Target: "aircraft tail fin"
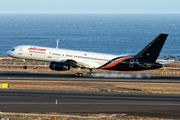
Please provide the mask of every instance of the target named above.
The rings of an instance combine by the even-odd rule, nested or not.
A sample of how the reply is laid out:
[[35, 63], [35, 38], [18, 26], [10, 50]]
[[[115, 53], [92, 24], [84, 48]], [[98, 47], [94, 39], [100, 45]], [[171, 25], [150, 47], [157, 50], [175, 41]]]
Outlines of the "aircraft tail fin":
[[168, 35], [169, 34], [161, 34], [163, 33], [160, 34], [151, 42], [143, 49], [136, 55], [134, 57], [144, 61], [151, 62], [155, 62], [158, 57], [161, 50], [165, 42]]

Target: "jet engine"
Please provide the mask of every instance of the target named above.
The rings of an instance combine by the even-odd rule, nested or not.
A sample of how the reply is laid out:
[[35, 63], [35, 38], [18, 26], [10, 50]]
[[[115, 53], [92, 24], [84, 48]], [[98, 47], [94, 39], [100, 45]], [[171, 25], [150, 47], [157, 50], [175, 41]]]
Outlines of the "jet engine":
[[49, 68], [52, 70], [61, 71], [66, 70], [70, 70], [70, 66], [68, 65], [63, 64], [65, 63], [52, 61], [49, 63]]

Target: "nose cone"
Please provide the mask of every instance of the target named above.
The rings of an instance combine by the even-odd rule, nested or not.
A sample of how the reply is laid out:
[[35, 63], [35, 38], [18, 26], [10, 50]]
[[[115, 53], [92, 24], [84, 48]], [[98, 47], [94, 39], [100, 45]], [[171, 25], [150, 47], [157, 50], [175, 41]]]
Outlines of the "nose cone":
[[15, 48], [12, 49], [7, 52], [7, 54], [8, 56], [13, 57], [15, 56]]
[[19, 47], [17, 46], [15, 47], [14, 47], [6, 53], [7, 55], [11, 57], [16, 57], [14, 58], [18, 57], [18, 55]]
[[6, 54], [11, 57], [12, 55], [12, 51], [8, 51]]

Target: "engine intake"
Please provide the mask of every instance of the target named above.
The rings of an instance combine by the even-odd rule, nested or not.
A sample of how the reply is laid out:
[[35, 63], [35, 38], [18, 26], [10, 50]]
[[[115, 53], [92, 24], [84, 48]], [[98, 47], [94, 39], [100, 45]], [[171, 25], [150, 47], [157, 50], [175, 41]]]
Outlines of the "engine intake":
[[65, 63], [52, 61], [49, 63], [49, 68], [52, 70], [61, 71], [66, 70], [70, 70], [70, 66], [68, 65], [63, 64]]

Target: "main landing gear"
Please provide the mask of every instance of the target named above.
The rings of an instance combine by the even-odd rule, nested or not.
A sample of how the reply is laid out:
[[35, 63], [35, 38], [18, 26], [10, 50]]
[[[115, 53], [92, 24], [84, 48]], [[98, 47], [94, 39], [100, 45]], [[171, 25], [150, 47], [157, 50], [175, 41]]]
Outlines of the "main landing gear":
[[86, 74], [88, 75], [94, 75], [95, 73], [96, 72], [92, 72], [92, 68], [88, 69], [91, 71]]
[[77, 71], [79, 72], [75, 73], [76, 78], [77, 77], [82, 77], [83, 75], [83, 73], [81, 73], [81, 68], [77, 68]]
[[[76, 77], [83, 77], [83, 73], [81, 73], [81, 68], [77, 68], [78, 72], [76, 73], [75, 74]], [[94, 73], [96, 72], [92, 72], [92, 68], [88, 69], [91, 71], [87, 73], [88, 76], [96, 74]]]
[[75, 76], [78, 77], [83, 77], [83, 73], [75, 73]]

